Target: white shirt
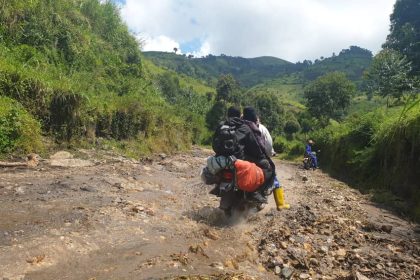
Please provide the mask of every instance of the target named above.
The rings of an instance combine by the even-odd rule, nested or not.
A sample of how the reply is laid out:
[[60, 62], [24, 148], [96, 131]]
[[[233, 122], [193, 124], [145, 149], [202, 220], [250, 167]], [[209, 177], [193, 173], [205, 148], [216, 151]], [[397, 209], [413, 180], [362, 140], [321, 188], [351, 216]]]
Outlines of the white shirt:
[[260, 131], [261, 131], [263, 137], [264, 137], [266, 144], [265, 150], [266, 150], [267, 155], [272, 156], [276, 153], [275, 152], [273, 148], [273, 141], [271, 136], [268, 130], [264, 125], [260, 124], [258, 126]]

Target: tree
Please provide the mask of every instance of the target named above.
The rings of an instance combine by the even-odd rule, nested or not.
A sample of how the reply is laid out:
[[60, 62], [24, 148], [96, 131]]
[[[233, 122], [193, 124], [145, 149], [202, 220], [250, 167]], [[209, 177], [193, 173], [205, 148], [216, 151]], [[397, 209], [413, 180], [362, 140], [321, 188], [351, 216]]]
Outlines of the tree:
[[355, 92], [356, 88], [353, 82], [347, 79], [344, 73], [338, 72], [332, 72], [320, 77], [307, 86], [304, 91], [304, 95], [309, 112], [313, 117], [318, 118], [324, 126], [330, 118], [336, 119], [340, 119], [350, 104], [351, 97]]
[[402, 55], [397, 51], [389, 49], [384, 49], [376, 55], [371, 65], [365, 74], [365, 78], [367, 81], [367, 86], [370, 92], [377, 94], [387, 99], [387, 104], [389, 107], [389, 99], [392, 98], [399, 100], [403, 97], [404, 93], [413, 89], [413, 80], [409, 77], [411, 70], [411, 64], [406, 57]]
[[174, 104], [178, 101], [181, 90], [178, 77], [168, 72], [164, 72], [166, 73], [159, 75], [157, 79], [158, 85], [165, 98], [169, 103]]
[[266, 92], [255, 94], [249, 94], [245, 100], [244, 105], [252, 105], [256, 110], [260, 118], [261, 123], [265, 125], [271, 131], [275, 134], [281, 133], [283, 128], [284, 122], [284, 109], [279, 99], [275, 94]]
[[305, 119], [301, 119], [300, 123], [301, 129], [304, 134], [306, 134], [312, 130], [312, 126], [313, 126], [312, 122], [308, 119], [304, 118]]
[[227, 106], [226, 102], [222, 101], [217, 101], [208, 112], [206, 115], [206, 122], [207, 126], [210, 130], [214, 131], [216, 128], [220, 123], [223, 119], [224, 121], [227, 110]]
[[174, 47], [173, 50], [176, 55], [176, 52], [177, 54], [178, 48]]
[[301, 128], [299, 123], [296, 119], [292, 118], [287, 121], [284, 127], [284, 132], [289, 135], [291, 136], [292, 135], [295, 133], [299, 132], [299, 131]]
[[393, 13], [390, 18], [391, 20], [390, 32], [384, 45], [385, 48], [391, 48], [400, 51], [402, 54], [407, 56], [408, 60], [412, 62], [412, 74], [416, 75], [420, 75], [420, 4], [418, 0], [398, 0], [395, 4]]
[[216, 101], [224, 101], [238, 105], [240, 104], [241, 96], [241, 91], [239, 85], [232, 75], [228, 74], [229, 75], [222, 75], [219, 79], [216, 86], [216, 90], [217, 94], [216, 97]]

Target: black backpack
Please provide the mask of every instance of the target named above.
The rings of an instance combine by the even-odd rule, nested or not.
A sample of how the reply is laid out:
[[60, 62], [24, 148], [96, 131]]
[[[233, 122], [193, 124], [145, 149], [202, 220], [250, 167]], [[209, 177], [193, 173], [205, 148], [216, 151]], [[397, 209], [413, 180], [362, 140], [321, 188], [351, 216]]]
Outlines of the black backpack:
[[218, 156], [220, 155], [228, 157], [234, 155], [238, 152], [239, 147], [238, 146], [238, 141], [236, 131], [236, 127], [233, 123], [225, 122], [218, 127], [213, 138], [212, 146], [214, 151]]

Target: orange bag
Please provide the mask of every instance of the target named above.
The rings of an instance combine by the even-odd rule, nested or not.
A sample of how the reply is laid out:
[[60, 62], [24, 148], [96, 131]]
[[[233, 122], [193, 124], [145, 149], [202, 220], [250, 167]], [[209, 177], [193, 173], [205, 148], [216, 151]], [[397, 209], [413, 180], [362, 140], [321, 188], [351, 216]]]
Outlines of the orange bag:
[[242, 160], [236, 160], [234, 164], [236, 171], [236, 182], [239, 189], [249, 192], [253, 192], [259, 188], [264, 182], [264, 174], [261, 168], [260, 168], [255, 164], [251, 162]]

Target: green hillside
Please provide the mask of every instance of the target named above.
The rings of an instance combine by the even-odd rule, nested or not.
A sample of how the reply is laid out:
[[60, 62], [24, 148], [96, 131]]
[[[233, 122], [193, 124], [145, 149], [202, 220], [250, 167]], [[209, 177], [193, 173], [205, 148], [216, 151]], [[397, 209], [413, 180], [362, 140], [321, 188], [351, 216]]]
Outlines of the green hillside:
[[327, 58], [317, 59], [312, 63], [308, 63], [307, 67], [305, 67], [302, 73], [304, 80], [311, 81], [329, 72], [337, 71], [344, 72], [350, 80], [358, 82], [361, 80], [364, 71], [368, 68], [372, 61], [372, 53], [368, 50], [356, 46], [352, 46], [348, 49], [344, 49], [337, 55], [333, 54], [333, 56]]
[[301, 84], [310, 81], [329, 72], [338, 71], [346, 73], [349, 78], [354, 81], [360, 81], [364, 70], [369, 66], [372, 60], [372, 53], [365, 49], [356, 46], [352, 46], [348, 49], [344, 49], [337, 55], [327, 58], [318, 59], [313, 62], [308, 60], [296, 63], [292, 63], [278, 58], [265, 56], [261, 57], [251, 58], [234, 57], [223, 55], [219, 56], [209, 55], [205, 57], [197, 58], [187, 56], [173, 53], [159, 52], [145, 52], [144, 55], [156, 64], [163, 67], [206, 81], [210, 85], [214, 85], [220, 75], [228, 74], [232, 74], [241, 86], [248, 88], [273, 79], [283, 78], [292, 75], [299, 77]]
[[273, 57], [261, 57], [248, 59], [240, 57], [233, 57], [224, 55], [218, 56], [210, 55], [200, 58], [190, 58], [184, 55], [178, 55], [174, 53], [156, 52], [146, 52], [143, 54], [157, 65], [173, 70], [180, 73], [206, 81], [210, 85], [215, 85], [220, 75], [227, 74], [232, 74], [241, 86], [248, 87], [262, 82], [291, 72], [293, 68], [293, 64], [281, 59]]
[[[29, 135], [26, 130], [32, 122], [39, 123], [41, 129], [37, 138], [53, 139], [56, 144], [74, 143], [96, 143], [98, 137], [121, 148], [129, 148], [134, 154], [160, 150], [170, 150], [187, 148], [199, 136], [203, 118], [183, 104], [167, 102], [160, 88], [155, 86], [156, 78], [152, 71], [163, 71], [144, 61], [137, 42], [122, 22], [117, 8], [110, 2], [101, 3], [97, 0], [35, 0], [31, 1], [18, 0], [14, 1], [1, 1], [0, 20], [0, 97], [2, 104], [10, 104], [11, 110], [1, 111], [4, 117], [0, 123], [0, 153], [42, 151], [39, 142], [24, 141], [19, 137], [11, 137], [11, 135]], [[188, 93], [193, 96], [196, 92], [206, 92], [211, 90], [190, 78], [181, 78], [181, 88], [189, 88]], [[29, 125], [16, 127], [15, 119], [20, 119]], [[28, 144], [21, 146], [22, 141]]]
[[247, 90], [246, 94], [255, 93], [266, 93], [275, 95], [279, 97], [283, 105], [294, 111], [301, 111], [305, 109], [303, 96], [303, 86], [299, 80], [296, 77], [290, 76], [288, 77], [271, 80], [257, 85]]

